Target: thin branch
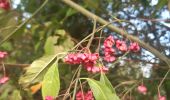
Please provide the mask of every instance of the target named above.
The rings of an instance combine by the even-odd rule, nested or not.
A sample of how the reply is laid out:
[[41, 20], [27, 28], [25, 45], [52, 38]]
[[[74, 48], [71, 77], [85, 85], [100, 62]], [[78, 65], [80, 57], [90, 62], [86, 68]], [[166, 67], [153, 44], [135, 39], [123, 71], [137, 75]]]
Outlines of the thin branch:
[[93, 40], [96, 28], [96, 19], [94, 17], [94, 22], [92, 34], [93, 32], [93, 34], [89, 40], [88, 44], [87, 45], [88, 50], [89, 49]]
[[0, 67], [1, 66], [4, 64], [5, 67], [8, 68], [15, 67], [19, 67], [24, 68], [29, 66], [31, 64], [17, 64], [5, 63], [0, 63]]

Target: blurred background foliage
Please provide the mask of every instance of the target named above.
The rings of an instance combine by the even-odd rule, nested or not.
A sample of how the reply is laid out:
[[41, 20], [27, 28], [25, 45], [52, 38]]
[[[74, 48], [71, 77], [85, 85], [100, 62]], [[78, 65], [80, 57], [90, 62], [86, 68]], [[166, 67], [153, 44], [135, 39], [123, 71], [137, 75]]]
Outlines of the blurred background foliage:
[[[9, 55], [8, 58], [5, 60], [7, 72], [11, 79], [8, 83], [0, 87], [0, 99], [5, 100], [9, 99], [12, 100], [29, 100], [33, 99], [37, 100], [41, 98], [41, 94], [39, 90], [33, 96], [30, 89], [24, 90], [22, 88], [18, 83], [18, 79], [20, 75], [24, 73], [22, 64], [29, 64], [36, 59], [43, 56], [70, 50], [72, 47], [90, 33], [92, 32], [93, 26], [93, 20], [86, 17], [79, 12], [71, 8], [65, 4], [60, 0], [50, 0], [40, 12], [35, 16], [23, 27], [18, 31], [7, 41], [0, 45], [0, 50], [8, 51]], [[118, 22], [112, 24], [118, 27], [123, 28], [130, 34], [137, 36], [147, 44], [152, 46], [168, 57], [170, 57], [170, 13], [168, 9], [168, 0], [73, 0], [73, 1], [97, 15], [109, 21], [113, 21], [115, 17], [122, 20], [126, 20], [126, 22]], [[119, 96], [123, 96], [126, 91], [131, 88], [130, 96], [129, 94], [125, 96], [125, 100], [129, 100], [131, 97], [131, 100], [153, 100], [157, 98], [157, 87], [168, 69], [168, 66], [162, 62], [157, 58], [149, 52], [144, 49], [142, 49], [140, 53], [136, 54], [129, 54], [123, 58], [116, 64], [113, 67], [107, 75], [114, 86], [116, 86], [123, 82], [128, 82], [125, 84], [123, 84], [117, 87], [116, 90]], [[0, 15], [0, 42], [5, 38], [24, 21], [29, 18], [44, 1], [45, 0], [12, 0], [11, 3], [12, 8], [10, 11], [2, 12]], [[61, 64], [59, 68], [62, 83], [61, 86], [61, 95], [65, 90], [69, 84], [73, 74], [74, 74], [76, 67], [68, 65]], [[133, 82], [133, 81], [142, 79], [144, 84], [149, 88], [148, 94], [144, 96], [138, 93], [135, 88], [132, 88], [137, 82]], [[170, 82], [168, 77], [161, 88], [161, 94], [167, 96], [167, 100], [170, 100]], [[125, 39], [115, 33], [111, 31], [106, 28], [103, 33], [103, 38], [111, 34], [116, 38], [120, 38]], [[81, 76], [88, 76], [90, 77], [94, 75], [84, 72]], [[101, 26], [98, 22], [96, 26]], [[21, 1], [18, 3], [16, 2]]]

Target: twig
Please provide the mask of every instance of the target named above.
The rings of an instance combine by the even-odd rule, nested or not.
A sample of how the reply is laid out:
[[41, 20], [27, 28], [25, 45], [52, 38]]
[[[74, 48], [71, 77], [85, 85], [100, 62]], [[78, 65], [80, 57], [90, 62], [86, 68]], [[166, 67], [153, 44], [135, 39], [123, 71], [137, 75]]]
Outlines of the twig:
[[6, 67], [6, 68], [11, 67], [19, 67], [24, 68], [30, 65], [31, 64], [16, 64], [4, 63], [0, 63], [0, 66], [4, 64]]
[[77, 88], [80, 75], [80, 74], [82, 67], [83, 66], [81, 66], [77, 74], [77, 76], [74, 89], [73, 94], [73, 100], [75, 100], [75, 97]]
[[[73, 76], [70, 84], [68, 89], [67, 90], [65, 94], [69, 94], [71, 88], [75, 81], [74, 79], [76, 75], [80, 69], [80, 67], [78, 67]], [[64, 95], [63, 100], [65, 100], [67, 97], [67, 95]]]
[[96, 28], [96, 19], [94, 17], [94, 22], [93, 29], [92, 33], [94, 34], [91, 35], [91, 39], [90, 37], [89, 41], [87, 45], [88, 50], [89, 49], [94, 37], [95, 32]]
[[162, 85], [164, 81], [168, 75], [170, 71], [170, 69], [169, 69], [161, 81], [158, 86], [158, 93], [160, 93], [160, 88]]

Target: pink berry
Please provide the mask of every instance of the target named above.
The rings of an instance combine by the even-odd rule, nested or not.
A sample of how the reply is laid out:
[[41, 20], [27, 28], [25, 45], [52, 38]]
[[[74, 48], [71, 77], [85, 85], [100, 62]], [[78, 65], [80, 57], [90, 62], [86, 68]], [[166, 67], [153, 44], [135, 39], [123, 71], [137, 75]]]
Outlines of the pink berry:
[[92, 73], [95, 73], [100, 71], [99, 67], [94, 67], [96, 66], [92, 67]]
[[7, 76], [3, 77], [0, 79], [0, 84], [2, 84], [6, 83], [9, 79], [9, 77], [5, 77]]
[[140, 45], [139, 47], [138, 43], [134, 42], [135, 43], [130, 43], [130, 45], [129, 49], [133, 52], [138, 52], [140, 49]]
[[92, 67], [86, 67], [87, 71], [90, 72], [92, 71]]
[[166, 97], [165, 96], [161, 96], [159, 93], [158, 99], [161, 100], [166, 100]]
[[113, 56], [106, 56], [105, 55], [104, 60], [108, 62], [112, 62], [116, 60], [117, 59]]
[[4, 59], [7, 55], [7, 52], [0, 51], [0, 59]]
[[125, 52], [129, 49], [127, 49], [127, 46], [125, 42], [126, 41], [117, 40], [116, 43], [116, 48], [121, 51], [124, 52]]
[[79, 91], [76, 95], [76, 100], [82, 100], [86, 97], [84, 97], [84, 93], [81, 91]]
[[89, 91], [85, 94], [85, 100], [94, 100], [92, 91], [91, 90]]
[[105, 67], [102, 67], [102, 72], [105, 72], [103, 73], [108, 72], [109, 69]]
[[137, 89], [139, 93], [146, 94], [147, 93], [147, 89], [145, 85], [140, 85], [140, 87], [139, 85]]
[[111, 47], [113, 46], [115, 42], [112, 36], [110, 36], [107, 38], [106, 39], [104, 42], [104, 56], [105, 54], [104, 60], [108, 62], [112, 62], [115, 61], [116, 58], [114, 56], [115, 50]]
[[104, 42], [104, 47], [109, 47], [109, 48], [113, 46], [115, 42], [113, 36], [110, 36], [106, 38]]
[[86, 93], [84, 93], [81, 91], [77, 92], [76, 96], [76, 100], [94, 100], [93, 95], [91, 90]]

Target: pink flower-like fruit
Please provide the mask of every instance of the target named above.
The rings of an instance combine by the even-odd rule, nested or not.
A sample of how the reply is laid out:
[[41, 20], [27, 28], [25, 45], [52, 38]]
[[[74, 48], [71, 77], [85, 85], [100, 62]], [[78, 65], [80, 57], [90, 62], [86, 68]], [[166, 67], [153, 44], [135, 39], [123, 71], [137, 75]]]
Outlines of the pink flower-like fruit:
[[140, 49], [140, 47], [138, 43], [134, 42], [135, 43], [130, 43], [130, 45], [129, 49], [133, 52], [138, 52]]
[[117, 59], [113, 56], [106, 56], [105, 55], [104, 60], [108, 62], [112, 62], [116, 60]]
[[111, 48], [113, 46], [115, 42], [113, 36], [111, 36], [107, 37], [104, 41], [104, 47], [107, 48], [105, 47]]
[[7, 76], [3, 77], [0, 79], [0, 84], [2, 84], [6, 83], [9, 79], [9, 77], [5, 77]]
[[121, 51], [124, 52], [126, 52], [128, 49], [126, 44], [125, 41], [117, 40], [116, 41], [116, 48]]
[[89, 91], [86, 93], [85, 93], [81, 91], [77, 92], [76, 96], [76, 100], [94, 100], [92, 91], [91, 90]]
[[7, 55], [7, 52], [0, 51], [0, 59], [4, 59]]
[[158, 100], [166, 100], [166, 97], [164, 96], [159, 95]]
[[105, 39], [104, 44], [104, 60], [107, 62], [112, 62], [116, 60], [115, 55], [114, 57], [115, 50], [112, 48], [115, 42], [113, 36], [109, 36], [109, 37]]
[[147, 89], [145, 85], [141, 85], [137, 87], [138, 92], [145, 95], [147, 93]]

